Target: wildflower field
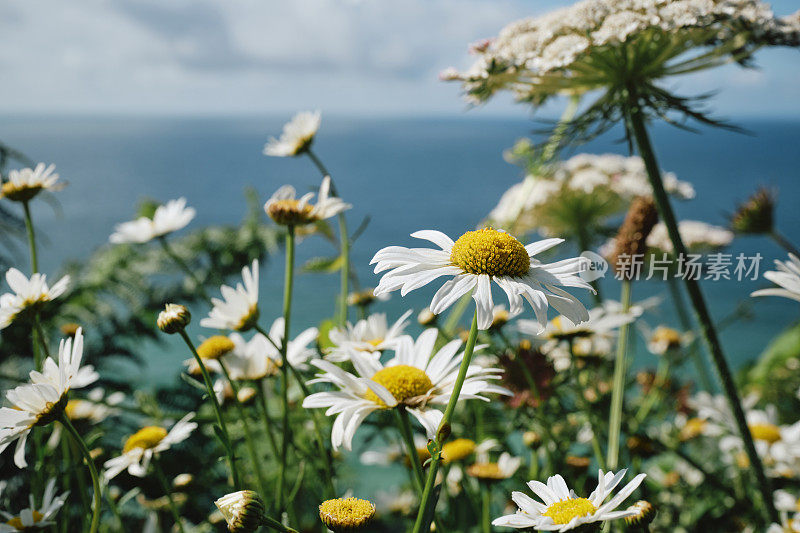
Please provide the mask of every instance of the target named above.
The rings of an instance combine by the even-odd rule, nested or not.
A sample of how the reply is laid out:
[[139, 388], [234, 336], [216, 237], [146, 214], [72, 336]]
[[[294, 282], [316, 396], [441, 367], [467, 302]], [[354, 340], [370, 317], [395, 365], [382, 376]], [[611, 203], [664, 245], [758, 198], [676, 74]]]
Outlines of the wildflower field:
[[[800, 324], [796, 322], [740, 368], [734, 367], [718, 333], [740, 316], [713, 317], [701, 280], [760, 279], [762, 289], [739, 295], [766, 307], [783, 297], [800, 303], [800, 257], [797, 228], [777, 228], [775, 213], [796, 201], [753, 183], [752, 196], [731, 207], [726, 227], [675, 217], [674, 202], [703, 202], [688, 179], [662, 169], [651, 133], [654, 123], [736, 129], [713, 115], [713, 98], [672, 93], [671, 79], [731, 63], [752, 67], [762, 47], [800, 47], [800, 13], [778, 17], [761, 0], [585, 0], [545, 15], [512, 22], [495, 38], [471, 44], [473, 67], [442, 71], [442, 81], [458, 83], [470, 105], [486, 105], [496, 94], [511, 93], [522, 114], [557, 104], [564, 113], [530, 139], [521, 139], [504, 154], [525, 176], [457, 236], [421, 226], [403, 242], [385, 242], [367, 265], [351, 259], [366, 225], [351, 217], [345, 168], [328, 167], [314, 145], [325, 132], [321, 112], [301, 111], [264, 143], [264, 157], [294, 158], [298, 167], [319, 171], [312, 180], [287, 182], [266, 200], [253, 197], [240, 226], [202, 226], [207, 215], [182, 198], [140, 204], [136, 216], [109, 229], [108, 245], [81, 263], [65, 264], [61, 272], [40, 272], [37, 250], [45, 246], [36, 219], [67, 183], [51, 164], [33, 162], [18, 149], [0, 145], [0, 222], [4, 284], [0, 298], [0, 531], [105, 532], [411, 532], [482, 533], [509, 531], [800, 532]], [[105, 363], [113, 356], [140, 362], [153, 344], [185, 354], [171, 386], [138, 391], [127, 376]], [[312, 305], [330, 310], [328, 320], [312, 324], [296, 307], [297, 285], [319, 283], [322, 275], [338, 278], [338, 296]], [[774, 241], [787, 255], [764, 260], [725, 252], [741, 234]], [[610, 130], [624, 133], [619, 153], [581, 153], [578, 146]], [[428, 306], [393, 315], [381, 311], [387, 299], [402, 300], [411, 291], [424, 294]], [[265, 291], [262, 267], [266, 261], [284, 261], [282, 293]], [[300, 265], [296, 251], [319, 247], [314, 259]], [[659, 297], [643, 297], [639, 286], [659, 282]], [[283, 302], [280, 316], [263, 313], [267, 300]], [[676, 323], [659, 320], [661, 309], [675, 310]], [[442, 199], [426, 196], [418, 200], [434, 209]]]

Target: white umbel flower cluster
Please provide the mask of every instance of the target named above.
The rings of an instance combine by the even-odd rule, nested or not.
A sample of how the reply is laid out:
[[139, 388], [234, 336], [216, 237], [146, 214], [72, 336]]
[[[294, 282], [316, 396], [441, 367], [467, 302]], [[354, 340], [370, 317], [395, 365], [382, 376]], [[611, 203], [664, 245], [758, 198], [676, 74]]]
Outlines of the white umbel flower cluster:
[[797, 14], [782, 18], [776, 17], [767, 4], [758, 0], [584, 0], [571, 6], [553, 11], [542, 16], [523, 19], [507, 25], [490, 45], [473, 48], [481, 55], [467, 72], [459, 73], [449, 69], [443, 78], [463, 80], [467, 92], [473, 100], [485, 100], [497, 90], [506, 87], [519, 91], [519, 96], [526, 96], [524, 85], [551, 80], [542, 90], [553, 95], [568, 88], [554, 79], [579, 78], [585, 67], [592, 67], [592, 56], [598, 52], [640, 39], [685, 44], [676, 47], [673, 56], [667, 55], [665, 61], [693, 47], [706, 46], [731, 47], [722, 53], [737, 54], [748, 44], [800, 46], [800, 19]]
[[[653, 194], [641, 157], [628, 157], [612, 154], [579, 154], [567, 160], [553, 165], [546, 175], [528, 177], [505, 192], [497, 205], [488, 216], [489, 222], [518, 234], [524, 234], [535, 230], [547, 235], [560, 234], [571, 229], [564, 227], [574, 220], [575, 209], [603, 218], [624, 212], [634, 197]], [[664, 173], [663, 178], [666, 191], [681, 199], [694, 199], [695, 193], [692, 184], [678, 180], [673, 173]]]
[[[730, 230], [700, 221], [690, 220], [681, 220], [679, 224], [679, 231], [682, 240], [687, 249], [692, 252], [711, 251], [726, 247], [733, 241], [734, 235]], [[674, 250], [666, 228], [663, 222], [659, 222], [652, 229], [646, 240], [646, 244], [648, 248], [670, 253]]]

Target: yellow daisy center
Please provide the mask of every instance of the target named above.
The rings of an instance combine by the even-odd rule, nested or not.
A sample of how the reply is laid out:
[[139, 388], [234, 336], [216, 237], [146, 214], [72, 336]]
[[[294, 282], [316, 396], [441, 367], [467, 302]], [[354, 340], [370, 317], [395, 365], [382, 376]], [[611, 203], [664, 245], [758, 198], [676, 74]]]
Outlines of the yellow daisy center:
[[[399, 403], [403, 403], [414, 398], [424, 395], [433, 387], [433, 383], [424, 371], [418, 368], [408, 365], [397, 365], [382, 369], [374, 374], [371, 379], [388, 389]], [[371, 389], [366, 392], [366, 398], [384, 407], [388, 407]]]
[[467, 467], [467, 474], [480, 480], [487, 481], [498, 481], [508, 478], [501, 469], [498, 463], [476, 463]]
[[129, 437], [126, 441], [123, 448], [123, 453], [126, 453], [134, 449], [139, 448], [146, 450], [156, 447], [167, 435], [167, 430], [158, 426], [146, 426]]
[[750, 424], [749, 427], [751, 434], [754, 439], [767, 442], [771, 444], [781, 440], [780, 428], [774, 424], [764, 423], [758, 424]]
[[253, 305], [233, 329], [237, 331], [245, 331], [249, 330], [254, 327], [259, 317], [259, 311], [257, 305]]
[[446, 463], [450, 463], [460, 461], [468, 457], [475, 451], [476, 445], [474, 441], [464, 438], [458, 438], [443, 445], [442, 452], [442, 460]]
[[546, 511], [542, 514], [552, 519], [554, 523], [559, 525], [568, 524], [572, 519], [589, 515], [596, 513], [597, 509], [591, 501], [585, 498], [572, 498], [565, 500], [555, 502], [547, 507]]
[[0, 196], [8, 198], [10, 200], [20, 202], [25, 202], [30, 200], [36, 196], [43, 188], [43, 186], [39, 184], [34, 185], [22, 184], [17, 184], [10, 182], [5, 182], [0, 189]]
[[[18, 530], [23, 531], [29, 529], [24, 526], [20, 517], [14, 517], [5, 523], [11, 526]], [[45, 516], [40, 512], [33, 509], [32, 515], [34, 523], [35, 524], [43, 520]]]
[[373, 349], [376, 349], [380, 344], [384, 342], [385, 339], [381, 338], [377, 338], [365, 341], [367, 343], [371, 345]]
[[701, 435], [704, 430], [707, 423], [706, 420], [699, 418], [689, 418], [681, 429], [680, 434], [680, 438], [683, 440], [689, 440], [698, 436]]
[[39, 427], [48, 425], [58, 419], [64, 411], [68, 402], [67, 396], [69, 391], [66, 389], [57, 402], [47, 402], [43, 411], [38, 414], [34, 425]]
[[227, 336], [217, 335], [207, 339], [197, 347], [197, 352], [200, 357], [204, 359], [218, 359], [234, 350], [235, 344]]
[[655, 343], [664, 343], [669, 348], [678, 348], [681, 344], [681, 335], [677, 330], [659, 325], [653, 333], [651, 340]]
[[325, 525], [336, 533], [351, 531], [356, 531], [366, 524], [375, 516], [376, 507], [372, 502], [365, 500], [351, 497], [328, 500], [324, 501], [319, 507], [319, 512], [320, 518]]
[[285, 199], [281, 200], [276, 200], [270, 203], [267, 208], [267, 214], [277, 223], [283, 225], [289, 225], [306, 224], [313, 221], [311, 214], [313, 207], [308, 203], [301, 205], [299, 201], [295, 199]]
[[451, 262], [465, 271], [472, 274], [486, 274], [492, 276], [498, 276], [521, 277], [528, 273], [530, 266], [530, 258], [524, 246], [515, 238], [509, 234], [489, 228], [467, 232], [454, 243], [450, 257]]

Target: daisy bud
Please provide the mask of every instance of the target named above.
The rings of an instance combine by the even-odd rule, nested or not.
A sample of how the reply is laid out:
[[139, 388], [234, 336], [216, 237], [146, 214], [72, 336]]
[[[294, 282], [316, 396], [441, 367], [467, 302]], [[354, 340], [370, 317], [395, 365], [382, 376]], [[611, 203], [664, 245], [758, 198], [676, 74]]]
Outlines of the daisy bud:
[[643, 256], [647, 250], [646, 241], [648, 236], [658, 220], [658, 215], [652, 197], [637, 197], [632, 202], [615, 240], [615, 247], [610, 257], [609, 261], [620, 276], [625, 279], [632, 280], [637, 278], [641, 267], [641, 263], [636, 263], [633, 259], [638, 256]]
[[739, 205], [730, 219], [730, 226], [733, 231], [737, 233], [750, 234], [764, 234], [769, 233], [773, 230], [774, 224], [773, 218], [775, 199], [774, 192], [766, 188], [762, 188], [757, 191], [745, 202]]
[[436, 320], [436, 315], [430, 311], [430, 309], [426, 308], [419, 312], [417, 319], [419, 324], [423, 326], [428, 326], [433, 324]]
[[176, 304], [169, 303], [165, 305], [165, 310], [160, 313], [157, 320], [157, 324], [160, 330], [169, 334], [174, 334], [184, 329], [191, 322], [191, 314], [185, 306]]
[[265, 510], [263, 501], [256, 492], [247, 490], [237, 492], [228, 494], [215, 501], [215, 504], [222, 514], [228, 526], [228, 530], [232, 533], [249, 533], [257, 531], [265, 521]]
[[656, 514], [656, 510], [654, 506], [647, 501], [643, 500], [639, 500], [627, 509], [629, 511], [634, 511], [636, 514], [624, 518], [628, 531], [647, 531], [646, 527], [652, 522]]
[[194, 478], [192, 474], [187, 473], [183, 473], [177, 475], [173, 480], [173, 487], [178, 488], [183, 488], [191, 484]]
[[374, 516], [376, 511], [375, 504], [367, 500], [350, 497], [328, 500], [324, 501], [319, 507], [319, 516], [324, 525], [335, 533], [348, 533], [363, 530], [366, 525], [370, 523]]

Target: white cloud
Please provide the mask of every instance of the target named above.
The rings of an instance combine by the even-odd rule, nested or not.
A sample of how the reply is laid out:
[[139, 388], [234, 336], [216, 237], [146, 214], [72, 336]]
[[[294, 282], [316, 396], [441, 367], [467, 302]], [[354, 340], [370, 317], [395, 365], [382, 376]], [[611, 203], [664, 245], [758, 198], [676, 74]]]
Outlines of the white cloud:
[[[42, 0], [35, 2], [6, 3], [0, 7], [0, 71], [6, 81], [0, 87], [0, 112], [36, 111], [99, 112], [289, 112], [297, 108], [316, 107], [339, 112], [457, 113], [464, 109], [456, 86], [437, 82], [437, 72], [448, 65], [466, 66], [470, 61], [465, 49], [471, 41], [496, 34], [507, 22], [532, 13], [531, 3], [524, 0], [295, 0], [290, 1], [236, 0], [87, 0], [80, 2]], [[786, 72], [776, 74], [772, 68], [757, 76], [713, 76], [697, 81], [697, 87], [739, 85], [766, 90], [785, 80]], [[771, 99], [766, 108], [798, 110], [796, 101], [787, 94], [785, 101]], [[509, 112], [509, 104], [492, 103], [485, 112]], [[534, 8], [537, 13], [567, 2], [551, 0]], [[787, 56], [777, 64], [785, 69], [794, 62]], [[746, 97], [738, 104], [751, 105]]]

